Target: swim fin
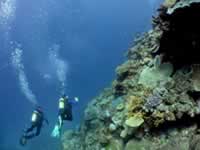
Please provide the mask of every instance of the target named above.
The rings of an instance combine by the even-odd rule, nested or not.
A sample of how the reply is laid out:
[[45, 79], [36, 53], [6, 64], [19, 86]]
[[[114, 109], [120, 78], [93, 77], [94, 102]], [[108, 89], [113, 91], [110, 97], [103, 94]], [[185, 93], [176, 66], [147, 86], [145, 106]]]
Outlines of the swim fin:
[[23, 136], [21, 137], [19, 142], [21, 146], [25, 146], [27, 144], [27, 140], [25, 136]]
[[60, 134], [61, 129], [60, 131], [60, 126], [57, 124], [56, 124], [53, 130], [51, 135], [52, 137], [59, 138], [61, 133]]

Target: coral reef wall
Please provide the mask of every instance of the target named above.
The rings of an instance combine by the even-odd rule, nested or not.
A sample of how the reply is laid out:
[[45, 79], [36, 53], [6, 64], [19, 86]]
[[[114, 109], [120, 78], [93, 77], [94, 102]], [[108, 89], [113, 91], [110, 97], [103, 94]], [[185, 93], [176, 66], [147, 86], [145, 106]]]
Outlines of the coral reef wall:
[[198, 21], [200, 17], [200, 0], [166, 0], [158, 10], [159, 12], [158, 16], [154, 17], [152, 21], [153, 29], [135, 40], [134, 46], [128, 50], [127, 54], [128, 60], [116, 69], [117, 78], [113, 82], [111, 87], [106, 89], [98, 96], [92, 100], [85, 111], [83, 123], [78, 131], [66, 131], [62, 138], [63, 146], [63, 150], [162, 150], [199, 150], [200, 142], [199, 126], [200, 120], [200, 21]]

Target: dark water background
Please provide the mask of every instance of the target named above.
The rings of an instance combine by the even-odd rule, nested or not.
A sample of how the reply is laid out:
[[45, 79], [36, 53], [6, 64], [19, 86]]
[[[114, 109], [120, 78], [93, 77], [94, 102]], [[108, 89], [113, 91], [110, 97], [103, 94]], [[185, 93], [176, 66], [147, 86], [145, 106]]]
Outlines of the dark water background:
[[[83, 116], [83, 111], [89, 101], [101, 92], [102, 89], [110, 85], [112, 80], [115, 76], [115, 68], [125, 60], [125, 52], [131, 45], [135, 36], [142, 32], [148, 31], [151, 27], [151, 18], [153, 13], [155, 13], [155, 8], [159, 5], [160, 1], [153, 0], [149, 2], [148, 0], [16, 0], [16, 10], [13, 18], [6, 27], [0, 28], [0, 100], [0, 115], [0, 150], [59, 150], [59, 141], [51, 138], [50, 133], [55, 123], [57, 115], [57, 100], [59, 96], [59, 86], [55, 79], [44, 79], [43, 77], [46, 72], [53, 72], [46, 62], [49, 48], [56, 44], [60, 46], [60, 56], [69, 64], [69, 70], [67, 74], [67, 93], [71, 96], [78, 96], [81, 103], [74, 108], [74, 121], [65, 123], [65, 129], [74, 128], [78, 128], [80, 121]], [[18, 140], [24, 126], [29, 124], [30, 117], [32, 110], [32, 106], [22, 93], [20, 89], [17, 77], [15, 72], [10, 64], [10, 56], [12, 48], [17, 46], [10, 41], [18, 43], [24, 52], [23, 61], [29, 84], [38, 101], [43, 106], [51, 124], [44, 127], [41, 136], [30, 141], [26, 148], [19, 147]]]

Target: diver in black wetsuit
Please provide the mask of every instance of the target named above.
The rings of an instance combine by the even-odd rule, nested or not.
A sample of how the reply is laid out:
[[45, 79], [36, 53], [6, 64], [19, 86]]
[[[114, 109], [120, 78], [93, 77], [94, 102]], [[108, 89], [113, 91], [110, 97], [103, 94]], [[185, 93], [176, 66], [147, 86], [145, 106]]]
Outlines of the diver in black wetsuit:
[[[33, 111], [31, 121], [31, 126], [25, 130], [23, 135], [20, 139], [20, 143], [22, 146], [26, 144], [28, 139], [32, 139], [34, 137], [39, 135], [44, 121], [48, 124], [49, 124], [48, 120], [45, 117], [41, 107], [35, 107], [37, 108]], [[33, 130], [36, 129], [36, 131], [34, 134]]]
[[58, 139], [61, 135], [61, 132], [63, 124], [63, 123], [66, 119], [66, 121], [71, 121], [73, 120], [72, 111], [72, 105], [77, 103], [79, 101], [78, 97], [74, 97], [73, 99], [70, 98], [64, 94], [63, 94], [61, 98], [60, 97], [58, 105], [59, 109], [58, 118], [58, 122], [56, 124], [52, 133], [52, 137], [57, 137]]

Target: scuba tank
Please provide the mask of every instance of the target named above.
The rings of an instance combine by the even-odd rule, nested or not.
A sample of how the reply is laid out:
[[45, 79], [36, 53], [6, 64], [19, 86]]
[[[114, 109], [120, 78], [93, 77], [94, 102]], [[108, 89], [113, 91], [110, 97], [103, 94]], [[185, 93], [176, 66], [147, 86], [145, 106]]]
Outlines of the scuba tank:
[[43, 113], [37, 110], [34, 110], [32, 114], [31, 121], [32, 123], [36, 123], [36, 124], [42, 121], [43, 117]]
[[67, 101], [63, 98], [60, 98], [59, 101], [59, 109], [64, 109], [65, 107], [65, 101]]

